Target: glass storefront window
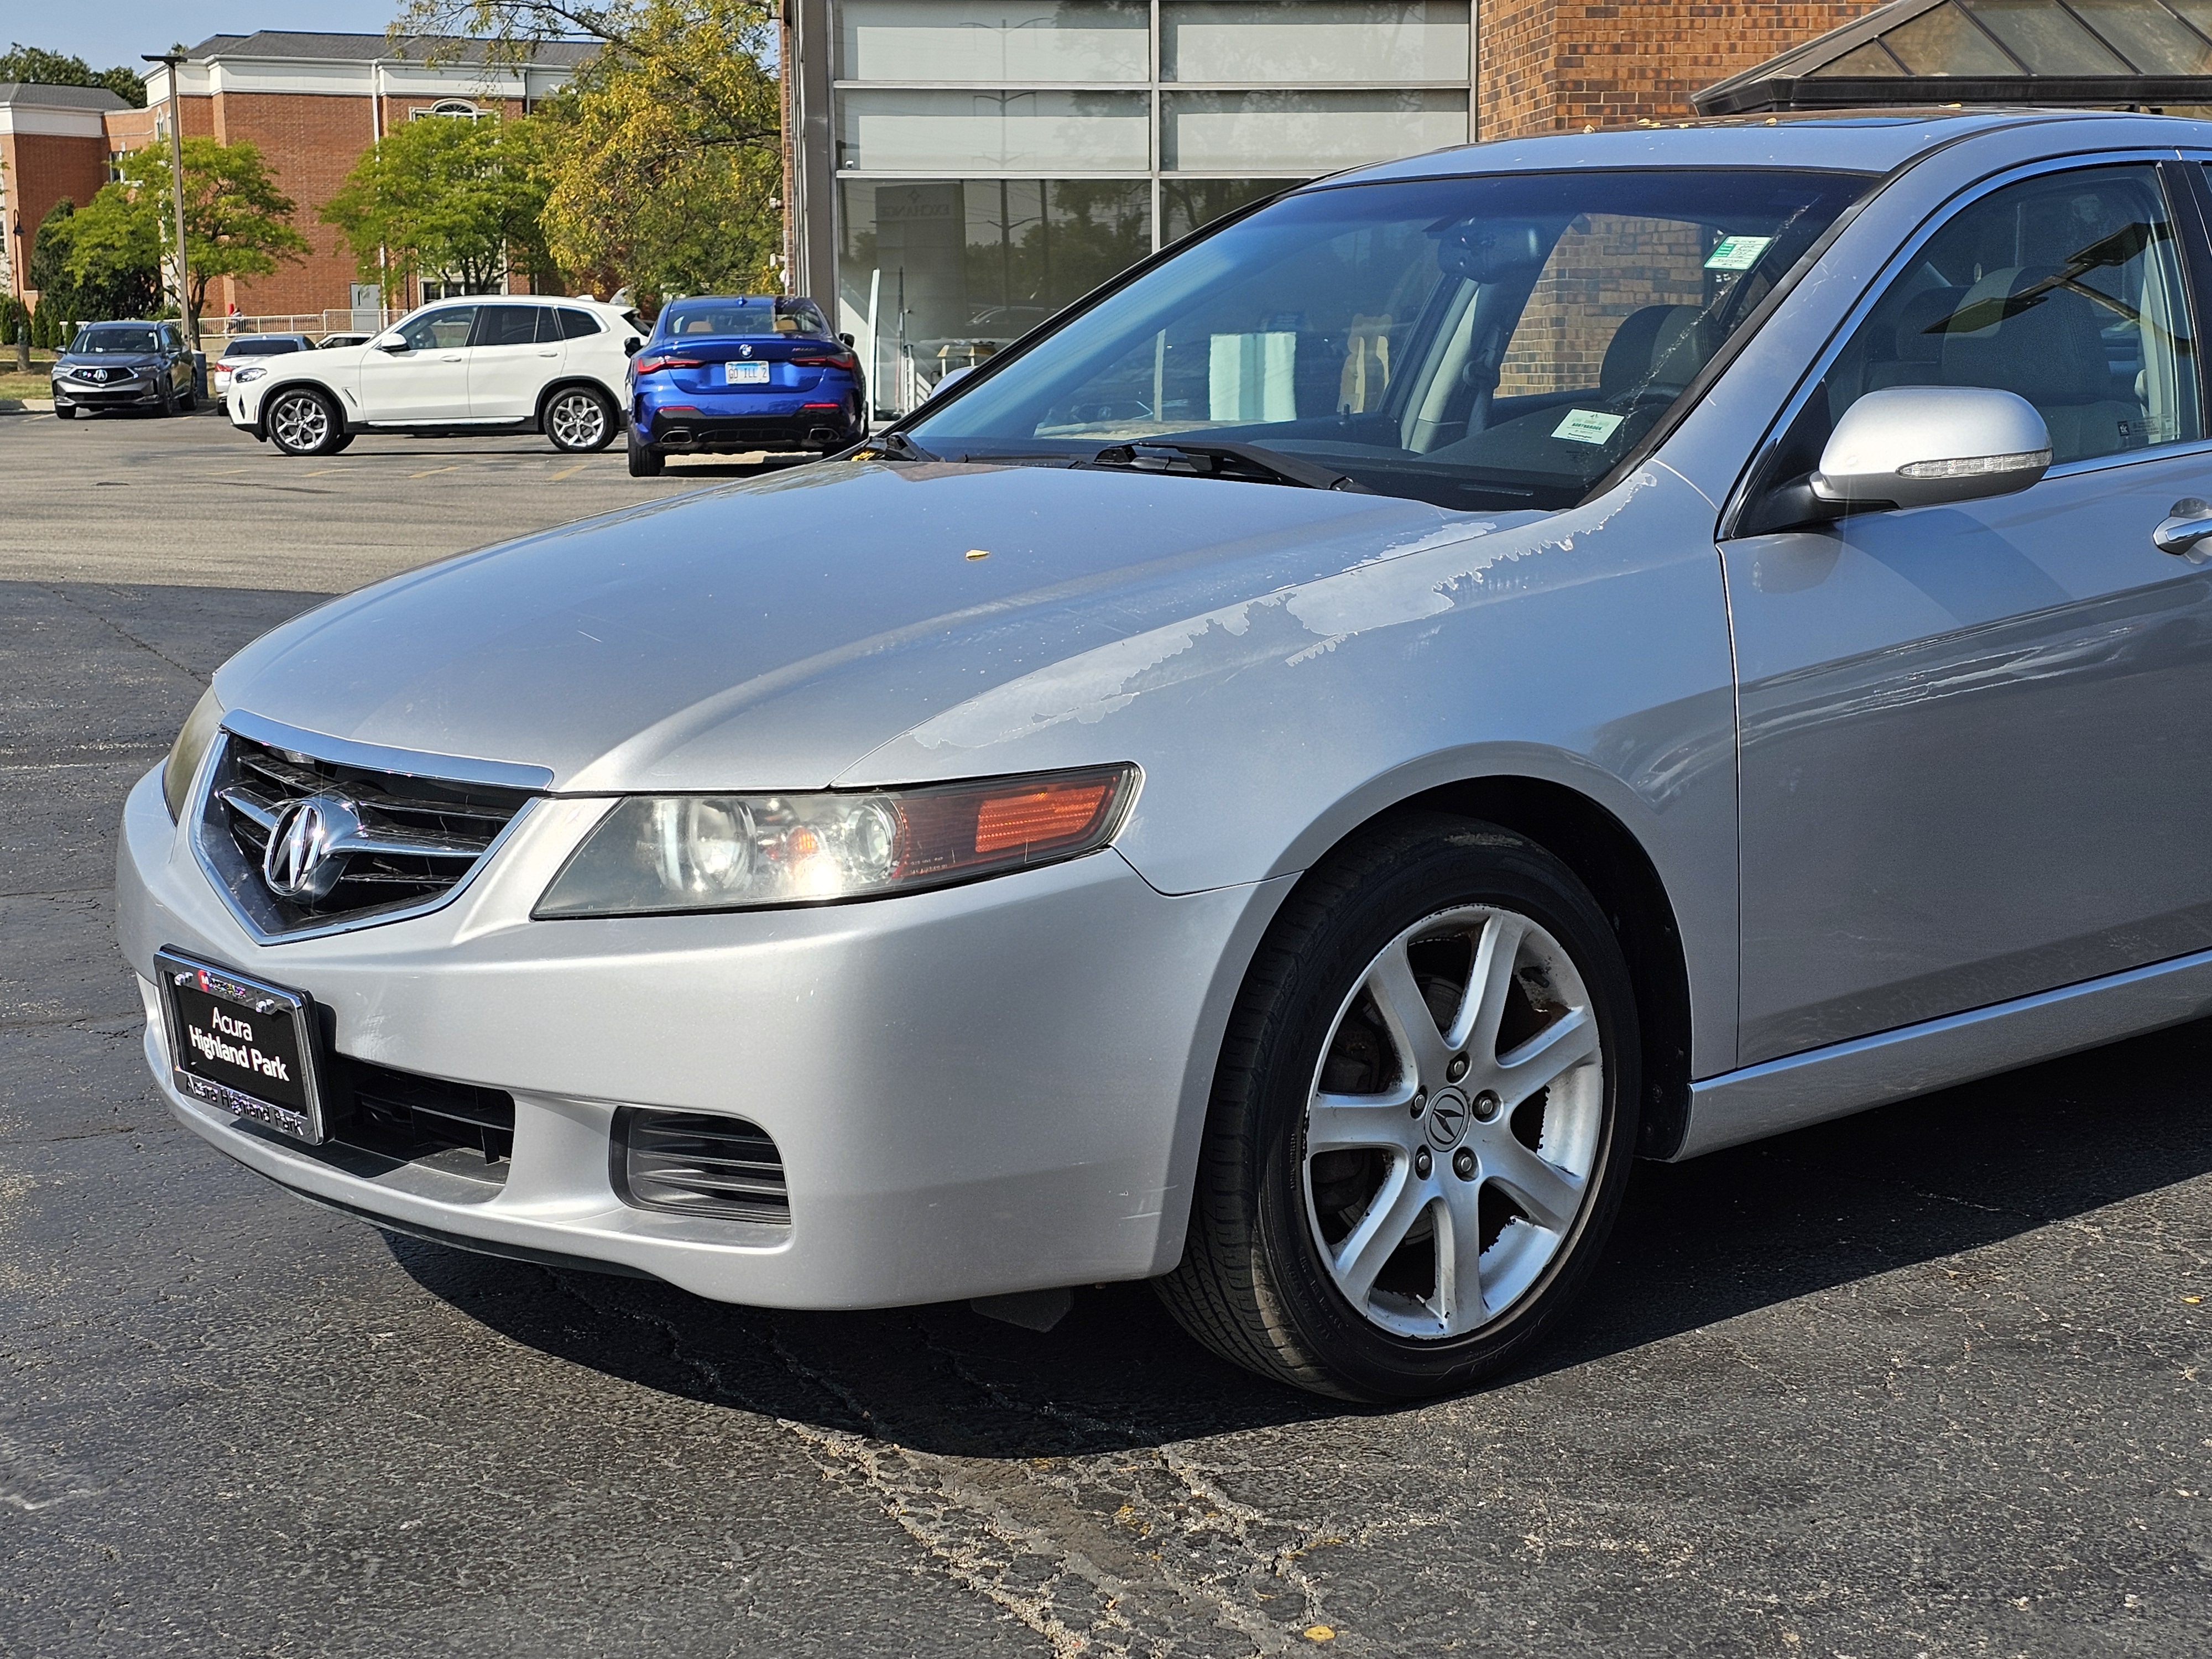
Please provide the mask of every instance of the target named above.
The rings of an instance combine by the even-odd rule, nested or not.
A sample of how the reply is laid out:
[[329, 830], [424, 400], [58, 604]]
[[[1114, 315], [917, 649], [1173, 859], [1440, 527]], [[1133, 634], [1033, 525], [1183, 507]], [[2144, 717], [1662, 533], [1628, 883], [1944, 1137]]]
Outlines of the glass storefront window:
[[839, 99], [838, 168], [914, 172], [964, 172], [980, 168], [1100, 172], [1140, 170], [1150, 167], [1149, 100], [1146, 94], [1104, 92], [950, 90], [850, 90]]
[[1145, 82], [1149, 81], [1149, 6], [1141, 0], [844, 0], [840, 8], [837, 73], [841, 79], [905, 82]]
[[1161, 76], [1164, 80], [1211, 83], [1466, 80], [1470, 70], [1468, 5], [1437, 0], [1164, 0], [1162, 9]]
[[1301, 179], [1171, 179], [1163, 180], [1161, 192], [1162, 246], [1170, 244], [1237, 209], [1305, 182]]
[[1056, 180], [972, 179], [922, 181], [840, 181], [839, 330], [854, 334], [880, 408], [910, 407], [945, 373], [982, 360], [1150, 253], [1150, 183], [1143, 179]]
[[1339, 92], [1259, 91], [1164, 94], [1161, 165], [1169, 171], [1317, 173], [1419, 153], [1468, 141], [1468, 95], [1459, 90], [1365, 90]]

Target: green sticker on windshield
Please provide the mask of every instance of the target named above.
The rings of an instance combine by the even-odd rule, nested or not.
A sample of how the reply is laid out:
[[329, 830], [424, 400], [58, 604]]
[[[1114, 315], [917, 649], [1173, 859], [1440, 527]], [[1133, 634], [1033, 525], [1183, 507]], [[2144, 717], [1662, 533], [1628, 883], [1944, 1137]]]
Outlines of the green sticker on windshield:
[[1705, 269], [1719, 271], [1737, 272], [1750, 269], [1759, 259], [1773, 240], [1772, 237], [1728, 236], [1722, 239], [1705, 262]]
[[1625, 419], [1621, 415], [1573, 409], [1552, 434], [1554, 438], [1589, 444], [1602, 444], [1607, 441]]

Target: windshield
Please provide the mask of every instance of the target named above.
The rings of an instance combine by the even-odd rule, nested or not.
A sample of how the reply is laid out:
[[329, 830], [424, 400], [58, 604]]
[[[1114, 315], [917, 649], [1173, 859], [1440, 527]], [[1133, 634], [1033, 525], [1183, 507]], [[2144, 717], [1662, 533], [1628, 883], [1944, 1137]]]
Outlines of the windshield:
[[1061, 454], [1085, 459], [1111, 446], [1186, 441], [1253, 445], [1316, 464], [1369, 489], [1465, 509], [1559, 508], [1582, 498], [1652, 426], [1789, 268], [1870, 180], [1863, 175], [1765, 170], [1502, 175], [1348, 186], [1291, 196], [1194, 244], [924, 415], [906, 431], [929, 453], [947, 459]]
[[778, 335], [829, 339], [831, 332], [823, 314], [812, 301], [802, 298], [702, 299], [672, 302], [660, 315], [657, 326], [661, 336], [771, 337]]
[[152, 353], [160, 349], [156, 330], [146, 325], [100, 325], [82, 329], [70, 349], [73, 354]]

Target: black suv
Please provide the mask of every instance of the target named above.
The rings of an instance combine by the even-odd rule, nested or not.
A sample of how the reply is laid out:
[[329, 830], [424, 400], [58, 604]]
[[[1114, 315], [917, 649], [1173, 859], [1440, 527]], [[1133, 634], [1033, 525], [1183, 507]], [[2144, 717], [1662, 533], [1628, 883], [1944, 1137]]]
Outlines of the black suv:
[[52, 383], [56, 416], [64, 420], [100, 409], [151, 409], [166, 414], [193, 409], [196, 403], [193, 360], [176, 323], [160, 321], [108, 321], [84, 325], [52, 368]]

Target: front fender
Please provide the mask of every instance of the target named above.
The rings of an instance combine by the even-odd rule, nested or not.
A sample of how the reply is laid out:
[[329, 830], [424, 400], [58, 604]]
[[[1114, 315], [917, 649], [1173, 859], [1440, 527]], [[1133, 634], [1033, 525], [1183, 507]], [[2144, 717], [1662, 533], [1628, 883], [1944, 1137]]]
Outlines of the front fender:
[[1699, 1076], [1733, 1064], [1737, 939], [1735, 702], [1724, 596], [1708, 498], [1656, 463], [1594, 502], [1531, 522], [1503, 526], [1458, 515], [1415, 548], [1133, 635], [1008, 681], [923, 721], [844, 771], [841, 786], [892, 784], [1134, 759], [1146, 784], [1116, 846], [1151, 884], [1172, 894], [1267, 880], [1304, 869], [1358, 826], [1398, 803], [1441, 786], [1482, 777], [1535, 777], [1579, 792], [1614, 817], [1644, 848], [1677, 911], [1692, 985], [1694, 1070]]

